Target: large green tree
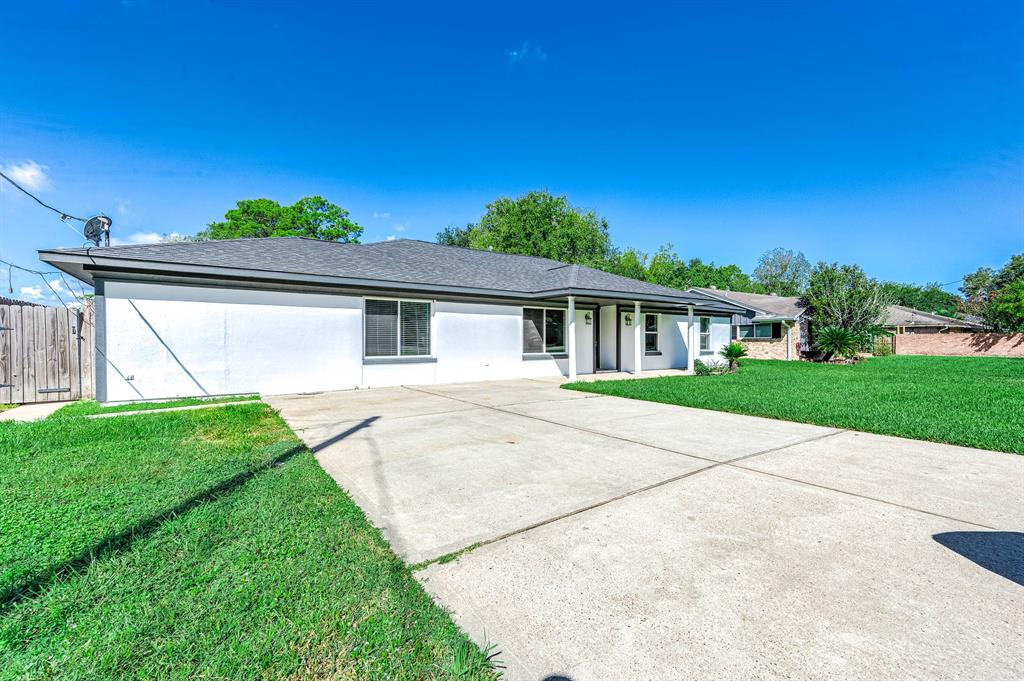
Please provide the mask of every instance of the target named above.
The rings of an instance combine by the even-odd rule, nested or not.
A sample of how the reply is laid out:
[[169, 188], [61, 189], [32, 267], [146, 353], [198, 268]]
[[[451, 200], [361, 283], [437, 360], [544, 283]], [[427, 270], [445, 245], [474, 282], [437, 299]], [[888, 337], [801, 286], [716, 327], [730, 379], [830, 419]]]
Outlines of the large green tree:
[[931, 283], [923, 285], [909, 284], [894, 282], [885, 282], [883, 286], [892, 303], [924, 311], [952, 317], [956, 316], [963, 302], [960, 297], [942, 289], [940, 283]]
[[364, 228], [349, 219], [347, 210], [319, 196], [308, 196], [289, 206], [283, 206], [276, 201], [264, 198], [238, 201], [236, 207], [227, 211], [224, 221], [210, 223], [207, 228], [196, 235], [197, 240], [217, 240], [243, 238], [299, 236], [331, 241], [358, 243]]
[[693, 287], [711, 287], [736, 291], [752, 292], [757, 288], [750, 278], [735, 264], [719, 266], [712, 262], [707, 263], [698, 258], [683, 260], [673, 249], [672, 244], [665, 244], [652, 256], [631, 248], [617, 252], [611, 257], [605, 269], [616, 274], [646, 281], [664, 286], [683, 290]]
[[963, 308], [967, 313], [982, 317], [987, 324], [997, 331], [1012, 332], [1024, 331], [1024, 253], [1013, 255], [1007, 263], [998, 271], [983, 267], [965, 276], [961, 290], [967, 298]]
[[816, 328], [837, 327], [861, 336], [874, 332], [883, 324], [887, 307], [891, 301], [882, 284], [866, 275], [858, 265], [840, 265], [836, 263], [819, 262], [811, 271], [804, 299], [811, 311]]
[[547, 191], [532, 191], [516, 198], [502, 197], [487, 205], [485, 213], [478, 222], [464, 228], [448, 227], [437, 235], [438, 243], [493, 250], [506, 253], [540, 256], [564, 262], [600, 267], [605, 266], [613, 252], [609, 235], [607, 221], [593, 211], [572, 206], [566, 196], [556, 196]]
[[777, 247], [762, 254], [752, 277], [765, 293], [772, 293], [782, 296], [797, 296], [803, 293], [812, 267], [802, 252]]

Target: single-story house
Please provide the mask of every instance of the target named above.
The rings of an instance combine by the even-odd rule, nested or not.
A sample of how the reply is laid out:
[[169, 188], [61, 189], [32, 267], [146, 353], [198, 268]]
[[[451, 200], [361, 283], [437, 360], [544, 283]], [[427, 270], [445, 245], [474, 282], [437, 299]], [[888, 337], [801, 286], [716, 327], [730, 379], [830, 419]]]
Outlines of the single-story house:
[[958, 319], [930, 313], [899, 305], [891, 305], [888, 309], [884, 325], [887, 330], [895, 334], [931, 334], [951, 332], [982, 332], [986, 330], [985, 324], [980, 321], [968, 319]]
[[811, 351], [809, 316], [804, 314], [806, 310], [799, 297], [791, 297], [730, 291], [713, 288], [690, 288], [690, 292], [699, 293], [726, 302], [741, 306], [743, 310], [733, 314], [731, 320], [731, 338], [745, 345], [749, 358], [795, 360], [801, 358], [801, 353]]
[[294, 237], [47, 250], [39, 252], [41, 260], [95, 287], [97, 399], [115, 401], [254, 392], [267, 394], [550, 376], [569, 377], [603, 371], [641, 372], [669, 368], [691, 369], [697, 357], [713, 358], [730, 339], [733, 315], [745, 309], [719, 297], [668, 288], [552, 260], [403, 240], [366, 244], [347, 244]]

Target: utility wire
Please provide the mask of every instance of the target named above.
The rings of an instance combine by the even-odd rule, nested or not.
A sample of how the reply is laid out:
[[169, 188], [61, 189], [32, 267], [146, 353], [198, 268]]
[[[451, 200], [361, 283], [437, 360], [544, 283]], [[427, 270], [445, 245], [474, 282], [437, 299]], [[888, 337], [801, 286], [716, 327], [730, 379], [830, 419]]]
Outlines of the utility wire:
[[11, 178], [2, 172], [0, 172], [0, 176], [9, 182], [22, 192], [44, 207], [58, 214], [63, 222], [69, 219], [77, 220], [83, 223], [87, 221], [84, 219], [59, 210], [44, 202], [24, 188]]

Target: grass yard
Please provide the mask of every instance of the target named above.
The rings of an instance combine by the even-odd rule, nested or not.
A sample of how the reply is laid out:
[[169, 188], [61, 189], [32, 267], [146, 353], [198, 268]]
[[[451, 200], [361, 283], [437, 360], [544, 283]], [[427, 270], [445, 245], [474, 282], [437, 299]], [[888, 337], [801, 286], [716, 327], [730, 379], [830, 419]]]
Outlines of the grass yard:
[[567, 384], [568, 389], [672, 404], [787, 420], [1015, 453], [1024, 453], [1024, 359], [980, 357], [972, 358], [904, 356], [875, 357], [854, 365], [835, 365], [765, 360], [742, 360], [739, 374], [716, 376], [685, 376]]
[[270, 407], [255, 401], [245, 405], [94, 420], [64, 415], [33, 423], [0, 423], [0, 678], [124, 679], [219, 678], [492, 678], [483, 655], [433, 602], [345, 493], [319, 467], [314, 458]]
[[68, 405], [55, 412], [50, 418], [57, 417], [79, 416], [106, 413], [116, 413], [132, 411], [141, 411], [179, 407], [242, 401], [254, 401], [260, 399], [258, 395], [241, 395], [206, 398], [183, 398], [174, 400], [158, 402], [137, 402], [103, 406], [94, 400], [81, 400]]

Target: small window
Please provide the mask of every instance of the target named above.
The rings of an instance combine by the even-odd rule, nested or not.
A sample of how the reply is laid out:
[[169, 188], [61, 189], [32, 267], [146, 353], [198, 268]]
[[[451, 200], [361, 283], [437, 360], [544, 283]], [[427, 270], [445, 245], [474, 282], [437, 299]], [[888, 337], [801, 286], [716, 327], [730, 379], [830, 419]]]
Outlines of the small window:
[[708, 317], [700, 317], [699, 336], [699, 345], [700, 351], [710, 352], [711, 348], [711, 319]]
[[745, 324], [743, 325], [737, 325], [737, 330], [736, 337], [740, 339], [750, 338], [754, 337], [754, 324]]
[[658, 322], [659, 316], [656, 314], [646, 314], [644, 318], [645, 352], [658, 352]]
[[760, 323], [755, 326], [755, 338], [768, 339], [774, 338], [772, 332], [773, 328], [772, 324]]
[[528, 354], [551, 353], [566, 353], [565, 330], [565, 323], [566, 311], [561, 309], [523, 308], [523, 352]]
[[429, 356], [431, 349], [430, 324], [431, 318], [431, 303], [420, 301], [404, 301], [368, 299], [365, 302], [365, 333], [364, 352], [366, 357]]

